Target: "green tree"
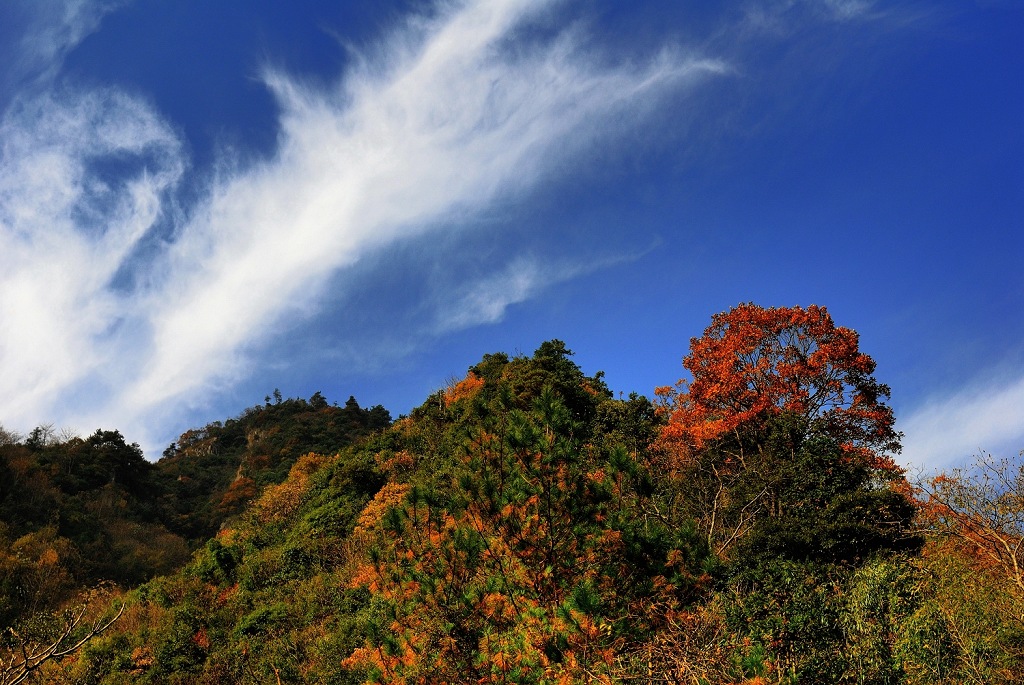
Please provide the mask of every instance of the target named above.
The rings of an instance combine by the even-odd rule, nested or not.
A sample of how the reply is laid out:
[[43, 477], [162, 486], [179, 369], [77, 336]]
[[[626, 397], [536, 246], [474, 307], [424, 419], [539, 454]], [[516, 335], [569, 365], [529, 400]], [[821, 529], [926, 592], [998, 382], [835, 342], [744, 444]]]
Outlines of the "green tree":
[[372, 593], [367, 642], [347, 662], [386, 682], [567, 682], [606, 678], [622, 671], [622, 657], [638, 652], [659, 619], [658, 608], [692, 600], [699, 593], [702, 547], [684, 533], [638, 517], [644, 494], [637, 486], [646, 480], [636, 441], [616, 439], [637, 430], [639, 441], [649, 434], [641, 399], [635, 397], [618, 409], [599, 408], [613, 402], [598, 379], [587, 379], [569, 359], [564, 344], [545, 344], [532, 359], [489, 356], [447, 394], [452, 403], [435, 405], [460, 422], [471, 416], [463, 460], [451, 490], [399, 484], [385, 487], [364, 514], [359, 527], [377, 542], [354, 582]]

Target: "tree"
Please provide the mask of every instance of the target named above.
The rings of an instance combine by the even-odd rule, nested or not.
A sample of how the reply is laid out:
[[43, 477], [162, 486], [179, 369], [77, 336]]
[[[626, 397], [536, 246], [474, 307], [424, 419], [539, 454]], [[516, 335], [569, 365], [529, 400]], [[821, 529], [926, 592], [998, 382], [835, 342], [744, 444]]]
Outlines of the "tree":
[[[691, 339], [690, 354], [682, 361], [692, 378], [659, 390], [661, 415], [667, 420], [656, 442], [669, 479], [668, 494], [677, 521], [693, 520], [721, 562], [725, 622], [739, 643], [738, 656], [748, 677], [771, 675], [799, 682], [837, 682], [853, 666], [835, 658], [847, 641], [839, 619], [844, 613], [842, 596], [856, 570], [871, 560], [919, 550], [921, 540], [911, 532], [915, 510], [901, 473], [890, 456], [901, 448], [891, 409], [885, 403], [890, 390], [874, 378], [875, 361], [860, 351], [856, 332], [835, 325], [824, 307], [765, 308], [747, 303], [715, 316], [702, 337]], [[891, 661], [877, 673], [890, 673], [896, 666]]]
[[33, 634], [23, 635], [10, 627], [2, 637], [4, 642], [0, 647], [0, 685], [18, 685], [37, 675], [48, 662], [57, 661], [75, 654], [94, 638], [105, 632], [122, 616], [125, 607], [123, 602], [113, 615], [108, 607], [109, 592], [87, 592], [81, 604], [53, 617], [56, 623], [44, 634]]
[[[949, 682], [976, 683], [1010, 683], [1024, 680], [1024, 464], [1021, 459], [1002, 459], [983, 452], [968, 467], [957, 468], [919, 483], [920, 522], [929, 540], [922, 557], [924, 594], [936, 628], [932, 632], [941, 635], [947, 644], [942, 655]], [[926, 645], [935, 645], [937, 641], [931, 638]]]
[[980, 562], [996, 570], [1006, 581], [1009, 590], [1024, 604], [1024, 463], [1007, 459], [998, 459], [987, 453], [977, 456], [972, 469], [954, 469], [948, 474], [942, 474], [923, 484], [925, 523], [942, 536], [953, 538], [974, 552]]
[[1, 423], [0, 426], [0, 447], [19, 444], [21, 437], [17, 432], [5, 429]]
[[[890, 390], [872, 376], [876, 363], [859, 349], [855, 331], [835, 325], [824, 307], [765, 308], [747, 303], [715, 316], [702, 337], [691, 339], [690, 353], [682, 362], [693, 378], [659, 390], [661, 415], [667, 420], [656, 443], [669, 473], [676, 478], [676, 504], [684, 518], [694, 518], [714, 550], [723, 556], [764, 517], [782, 519], [789, 499], [807, 503], [807, 484], [794, 484], [793, 478], [817, 478], [792, 467], [802, 461], [815, 465], [830, 483], [819, 480], [819, 500], [840, 485], [855, 490], [902, 480], [902, 473], [889, 455], [901, 449], [891, 408], [884, 403]], [[834, 469], [848, 471], [843, 477]]]
[[65, 441], [50, 442], [38, 450], [38, 462], [47, 468], [53, 481], [67, 495], [98, 489], [108, 484], [117, 484], [136, 495], [146, 498], [152, 495], [150, 491], [154, 466], [145, 459], [141, 449], [137, 443], [128, 444], [120, 432], [99, 429], [86, 439], [75, 437]]
[[53, 424], [43, 424], [33, 429], [25, 441], [25, 445], [33, 451], [38, 451], [56, 442], [56, 433]]
[[900, 452], [900, 434], [895, 431], [893, 412], [883, 401], [889, 397], [889, 387], [874, 380], [875, 361], [858, 349], [858, 333], [845, 327], [836, 327], [826, 309], [821, 306], [766, 308], [747, 302], [715, 316], [702, 337], [691, 339], [690, 352], [682, 364], [692, 375], [692, 381], [680, 380], [676, 386], [657, 389], [669, 418], [663, 437], [666, 442], [679, 441], [698, 448], [743, 426], [786, 411], [806, 419], [810, 431], [822, 433], [836, 440], [845, 450], [871, 454], [886, 464], [884, 454]]
[[[442, 413], [452, 431], [465, 429], [464, 458], [455, 468], [453, 484], [388, 483], [364, 511], [355, 535], [373, 545], [352, 583], [371, 595], [366, 641], [344, 664], [382, 682], [493, 682], [497, 683], [610, 682], [620, 673], [635, 674], [651, 664], [642, 645], [659, 624], [679, 615], [681, 606], [702, 592], [704, 549], [684, 530], [674, 530], [640, 516], [646, 474], [638, 454], [652, 417], [638, 397], [622, 403], [609, 398], [599, 377], [585, 378], [560, 342], [544, 343], [532, 359], [491, 356], [437, 400], [413, 413], [429, 430]], [[623, 406], [601, 409], [604, 403]]]

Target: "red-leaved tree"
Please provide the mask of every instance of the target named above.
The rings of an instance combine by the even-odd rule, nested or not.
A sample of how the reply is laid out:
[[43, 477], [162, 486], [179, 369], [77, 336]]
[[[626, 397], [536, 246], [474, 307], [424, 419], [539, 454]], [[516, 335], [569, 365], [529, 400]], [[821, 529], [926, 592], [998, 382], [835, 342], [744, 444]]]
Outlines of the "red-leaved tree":
[[886, 454], [900, 451], [900, 434], [895, 431], [893, 412], [883, 401], [889, 397], [889, 388], [874, 379], [875, 362], [858, 348], [858, 334], [850, 329], [836, 326], [824, 306], [765, 308], [748, 302], [716, 315], [702, 337], [691, 339], [690, 352], [683, 362], [693, 380], [681, 380], [674, 386], [657, 389], [669, 421], [662, 435], [662, 443], [683, 443], [697, 450], [716, 439], [781, 412], [790, 412], [808, 419], [810, 429], [834, 438], [843, 448], [884, 460]]
[[[885, 482], [898, 488], [906, 484], [891, 455], [901, 449], [892, 411], [885, 403], [890, 390], [874, 378], [875, 362], [859, 350], [857, 332], [836, 326], [824, 306], [766, 308], [747, 303], [715, 316], [701, 338], [693, 338], [683, 364], [692, 377], [657, 390], [665, 423], [655, 446], [673, 483], [673, 510], [683, 519], [694, 520], [714, 552], [724, 557], [763, 520], [779, 518], [812, 501], [827, 502], [843, 488]], [[812, 497], [807, 490], [812, 475], [819, 493]]]

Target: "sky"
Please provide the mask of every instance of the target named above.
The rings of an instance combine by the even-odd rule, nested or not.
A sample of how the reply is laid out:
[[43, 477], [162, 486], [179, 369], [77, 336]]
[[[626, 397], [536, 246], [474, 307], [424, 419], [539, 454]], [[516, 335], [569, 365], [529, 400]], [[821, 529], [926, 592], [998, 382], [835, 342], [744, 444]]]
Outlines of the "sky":
[[154, 459], [184, 430], [234, 416], [273, 393], [384, 405], [394, 416], [408, 412], [489, 352], [530, 353], [547, 339], [564, 340], [585, 372], [603, 371], [613, 391], [648, 394], [683, 377], [681, 359], [715, 314], [745, 301], [767, 306], [826, 305], [837, 324], [855, 329], [891, 392], [908, 468], [935, 469], [961, 464], [980, 451], [1013, 457], [1024, 447], [1024, 6], [1018, 0], [734, 0], [683, 4], [674, 0], [359, 0], [8, 0], [0, 5], [0, 376], [0, 425], [23, 434], [45, 424], [87, 435], [98, 428], [119, 430]]

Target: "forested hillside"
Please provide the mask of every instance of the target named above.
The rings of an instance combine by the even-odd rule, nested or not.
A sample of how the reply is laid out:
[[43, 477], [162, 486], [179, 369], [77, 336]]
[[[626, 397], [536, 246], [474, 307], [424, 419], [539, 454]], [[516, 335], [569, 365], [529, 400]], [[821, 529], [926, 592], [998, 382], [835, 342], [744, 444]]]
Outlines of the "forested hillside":
[[6, 431], [0, 434], [0, 623], [7, 627], [40, 612], [60, 608], [84, 591], [106, 582], [129, 588], [160, 574], [178, 570], [190, 557], [191, 551], [217, 532], [223, 522], [241, 511], [262, 486], [283, 481], [296, 458], [313, 450], [332, 452], [390, 424], [390, 415], [380, 406], [364, 411], [352, 397], [343, 407], [331, 405], [318, 393], [309, 400], [277, 398], [246, 410], [241, 416], [184, 433], [156, 465], [145, 460], [137, 444], [128, 444], [118, 431], [98, 430], [87, 438], [59, 436], [49, 427], [36, 428], [24, 440]]
[[[586, 375], [560, 340], [545, 342], [530, 357], [492, 353], [393, 425], [384, 409], [275, 398], [231, 421], [188, 432], [153, 466], [117, 433], [38, 446], [34, 436], [0, 447], [6, 555], [1, 570], [7, 665], [0, 682], [135, 683], [1013, 683], [1024, 678], [1024, 577], [1020, 570], [1024, 483], [1017, 463], [989, 459], [925, 483], [910, 484], [893, 460], [900, 438], [884, 386], [853, 331], [835, 325], [824, 307], [768, 309], [745, 304], [716, 316], [684, 360], [688, 378], [647, 397], [614, 393], [599, 374]], [[107, 579], [118, 584], [88, 598], [68, 592], [36, 607], [24, 602], [72, 552], [92, 561], [66, 587]], [[17, 494], [28, 480], [41, 484], [31, 497]], [[88, 530], [106, 547], [89, 547]]]

